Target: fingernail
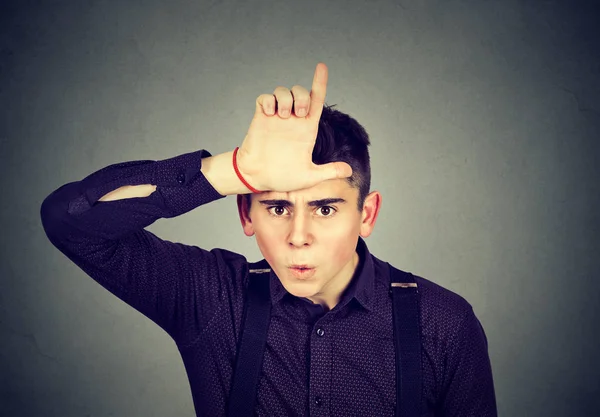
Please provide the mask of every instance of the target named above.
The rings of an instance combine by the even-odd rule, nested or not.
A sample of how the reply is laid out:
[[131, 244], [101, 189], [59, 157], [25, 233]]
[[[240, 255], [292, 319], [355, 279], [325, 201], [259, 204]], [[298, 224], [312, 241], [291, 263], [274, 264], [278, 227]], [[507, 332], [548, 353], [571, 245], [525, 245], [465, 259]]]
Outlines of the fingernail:
[[289, 116], [289, 111], [287, 110], [282, 110], [281, 113], [281, 115], [285, 117]]
[[303, 108], [302, 108], [298, 110], [298, 116], [301, 116], [302, 117], [306, 115], [306, 110]]

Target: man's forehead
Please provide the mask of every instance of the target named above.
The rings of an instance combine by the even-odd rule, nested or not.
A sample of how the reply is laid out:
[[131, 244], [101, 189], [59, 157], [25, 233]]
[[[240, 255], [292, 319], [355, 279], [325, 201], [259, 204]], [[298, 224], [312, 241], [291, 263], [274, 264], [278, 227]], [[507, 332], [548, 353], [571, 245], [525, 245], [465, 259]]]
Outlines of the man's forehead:
[[271, 191], [261, 193], [255, 196], [260, 199], [277, 199], [293, 201], [294, 200], [315, 200], [319, 199], [340, 197], [343, 195], [348, 195], [351, 191], [352, 187], [343, 179], [335, 179], [331, 180], [323, 181], [309, 188], [288, 192], [283, 192]]

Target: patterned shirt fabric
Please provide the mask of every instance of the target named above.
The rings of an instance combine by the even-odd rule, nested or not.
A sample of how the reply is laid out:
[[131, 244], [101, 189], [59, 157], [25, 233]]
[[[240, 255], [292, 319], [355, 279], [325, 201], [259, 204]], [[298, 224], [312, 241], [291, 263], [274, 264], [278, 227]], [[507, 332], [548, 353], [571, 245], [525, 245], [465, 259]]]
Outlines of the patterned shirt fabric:
[[[41, 220], [47, 236], [54, 246], [100, 285], [156, 323], [172, 337], [182, 357], [189, 381], [196, 414], [200, 416], [224, 416], [230, 391], [237, 347], [240, 340], [244, 293], [248, 278], [248, 261], [240, 254], [217, 248], [210, 250], [162, 239], [144, 229], [159, 219], [179, 216], [200, 206], [224, 197], [215, 190], [200, 171], [201, 159], [212, 155], [208, 151], [200, 150], [160, 161], [146, 160], [117, 163], [99, 170], [81, 180], [65, 184], [46, 197], [41, 206]], [[307, 299], [294, 296], [287, 292], [273, 271], [270, 277], [272, 313], [257, 392], [255, 416], [394, 416], [396, 397], [395, 355], [389, 275], [387, 264], [370, 253], [364, 240], [359, 238], [357, 249], [360, 259], [356, 272], [338, 304], [329, 311]], [[484, 417], [497, 415], [494, 389], [486, 335], [470, 304], [459, 295], [415, 274], [421, 295], [422, 348], [422, 416]], [[98, 199], [122, 185], [156, 184], [156, 191], [149, 196], [102, 202]]]

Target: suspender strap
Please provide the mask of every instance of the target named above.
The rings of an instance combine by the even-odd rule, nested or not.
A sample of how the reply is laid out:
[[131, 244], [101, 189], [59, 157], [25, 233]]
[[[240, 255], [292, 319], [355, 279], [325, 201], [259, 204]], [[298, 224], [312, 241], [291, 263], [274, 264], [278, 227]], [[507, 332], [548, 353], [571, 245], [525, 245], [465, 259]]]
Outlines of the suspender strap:
[[421, 371], [420, 311], [418, 287], [413, 275], [395, 268], [388, 263], [389, 267], [391, 284], [390, 291], [392, 298], [395, 348], [396, 354], [396, 417], [417, 417], [421, 415], [422, 384]]
[[[271, 307], [269, 292], [270, 268], [265, 259], [257, 263], [250, 264], [249, 279], [241, 326], [241, 335], [231, 389], [227, 416], [232, 417], [251, 417], [254, 413], [258, 385], [270, 319]], [[421, 364], [421, 338], [419, 294], [417, 284], [412, 274], [397, 269], [388, 263], [390, 275], [390, 292], [392, 299], [394, 338], [396, 357], [396, 417], [419, 417], [421, 412], [422, 387]]]
[[270, 278], [270, 267], [265, 259], [257, 263], [249, 264], [249, 279], [241, 326], [241, 339], [238, 346], [236, 364], [234, 371], [229, 402], [228, 416], [249, 417], [253, 416], [256, 400], [258, 383], [263, 360], [268, 329], [270, 321], [271, 305], [269, 286]]

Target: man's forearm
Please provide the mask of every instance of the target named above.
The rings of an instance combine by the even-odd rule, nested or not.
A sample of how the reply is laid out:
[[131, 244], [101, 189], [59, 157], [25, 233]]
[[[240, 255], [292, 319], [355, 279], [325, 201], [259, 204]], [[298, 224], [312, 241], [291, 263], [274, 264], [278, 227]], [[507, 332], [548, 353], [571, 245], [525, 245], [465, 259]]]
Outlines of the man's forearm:
[[156, 189], [156, 185], [145, 184], [143, 185], [139, 185], [133, 186], [129, 185], [123, 186], [104, 195], [97, 201], [111, 201], [137, 197], [146, 197], [153, 193]]
[[[245, 194], [250, 192], [237, 176], [233, 167], [233, 151], [224, 153], [202, 159], [201, 171], [212, 186], [222, 195], [226, 195]], [[128, 198], [143, 197], [147, 197], [155, 191], [158, 186], [150, 184], [130, 186], [132, 185], [123, 186], [106, 194], [99, 199], [99, 201], [114, 201]]]

